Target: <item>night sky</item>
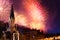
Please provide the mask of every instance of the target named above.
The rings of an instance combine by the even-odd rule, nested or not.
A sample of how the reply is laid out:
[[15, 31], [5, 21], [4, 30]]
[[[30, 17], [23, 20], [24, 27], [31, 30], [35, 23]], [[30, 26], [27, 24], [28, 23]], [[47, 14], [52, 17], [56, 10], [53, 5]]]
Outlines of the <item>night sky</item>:
[[[48, 12], [49, 18], [48, 18], [48, 21], [47, 23], [49, 27], [50, 24], [51, 30], [48, 30], [49, 31], [49, 33], [60, 33], [60, 0], [44, 0], [42, 2], [44, 6], [45, 6]], [[48, 23], [49, 23], [49, 24]]]
[[[2, 5], [2, 6], [4, 8], [5, 11], [3, 12], [3, 11], [1, 11], [2, 8], [0, 8], [0, 20], [2, 20], [6, 22], [9, 21], [9, 13], [10, 13], [11, 4], [13, 4], [14, 5], [14, 11], [16, 14], [15, 14], [15, 17], [16, 17], [16, 22], [17, 24], [20, 24], [25, 26], [29, 26], [29, 25], [31, 26], [30, 24], [31, 24], [32, 21], [34, 25], [33, 26], [35, 26], [35, 24], [34, 23], [38, 24], [39, 21], [39, 24], [41, 24], [41, 25], [38, 25], [38, 27], [28, 27], [28, 28], [34, 28], [34, 29], [38, 29], [39, 30], [38, 28], [42, 29], [44, 31], [44, 30], [47, 31], [48, 33], [60, 33], [60, 0], [36, 0], [34, 1], [34, 0], [29, 1], [31, 0], [27, 1], [27, 0], [9, 0], [9, 1], [4, 0], [4, 2], [1, 0], [0, 3], [1, 4], [0, 6]], [[34, 13], [36, 13], [37, 12], [37, 14], [36, 15], [38, 15], [38, 17], [33, 15], [35, 15]], [[43, 20], [42, 22], [40, 22], [41, 20]], [[39, 27], [39, 26], [43, 26], [43, 27]], [[41, 15], [38, 15], [39, 14], [41, 13]], [[5, 2], [6, 2], [6, 5], [5, 5]], [[2, 2], [4, 3], [2, 4]], [[32, 9], [32, 7], [34, 8]], [[40, 16], [42, 17], [40, 18]], [[36, 17], [35, 19], [34, 17]], [[18, 18], [20, 19], [18, 20]], [[8, 4], [8, 7], [7, 7]], [[32, 3], [34, 3], [32, 4]], [[33, 4], [35, 4], [33, 5]], [[33, 6], [31, 7], [31, 6]], [[31, 8], [29, 9], [29, 8]], [[2, 14], [4, 14], [2, 15]], [[23, 17], [21, 18], [21, 17]], [[46, 26], [44, 27], [44, 26]], [[6, 9], [6, 10], [5, 9]], [[35, 11], [36, 11], [36, 12]], [[4, 15], [4, 16], [3, 15]], [[5, 19], [6, 18], [6, 19]], [[37, 19], [36, 18], [37, 18]], [[39, 19], [38, 19], [39, 18]], [[29, 23], [30, 23], [30, 24]], [[29, 25], [28, 25], [29, 24]]]

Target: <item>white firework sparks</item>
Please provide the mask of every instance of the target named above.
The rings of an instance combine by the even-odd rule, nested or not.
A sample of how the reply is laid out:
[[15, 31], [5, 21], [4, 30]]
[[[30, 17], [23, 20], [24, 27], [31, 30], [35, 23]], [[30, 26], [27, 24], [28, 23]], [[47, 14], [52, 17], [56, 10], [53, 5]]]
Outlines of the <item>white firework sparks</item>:
[[7, 0], [0, 0], [0, 21], [2, 21], [7, 22], [9, 19], [10, 7], [10, 5], [9, 0], [5, 1]]

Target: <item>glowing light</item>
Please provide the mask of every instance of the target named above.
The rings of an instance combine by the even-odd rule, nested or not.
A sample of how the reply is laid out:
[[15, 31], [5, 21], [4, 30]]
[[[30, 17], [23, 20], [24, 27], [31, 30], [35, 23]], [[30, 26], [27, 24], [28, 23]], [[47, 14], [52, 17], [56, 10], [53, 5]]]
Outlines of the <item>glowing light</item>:
[[53, 40], [54, 38], [55, 37], [50, 37], [49, 40]]
[[45, 28], [45, 22], [44, 24], [45, 18], [45, 14], [43, 14], [41, 4], [39, 7], [39, 3], [35, 0], [28, 0], [30, 1], [27, 0], [23, 2], [25, 2], [24, 5], [25, 9], [26, 8], [29, 18], [30, 17], [29, 21], [30, 20], [29, 24], [28, 24], [31, 28], [31, 29], [44, 30]]
[[26, 16], [25, 18], [25, 16], [21, 14], [16, 14], [15, 12], [15, 23], [16, 23], [20, 25], [27, 26]]
[[43, 23], [38, 23], [32, 22], [31, 24], [30, 22], [31, 29], [35, 29], [39, 30], [40, 28], [40, 30], [44, 29], [44, 27]]
[[55, 37], [55, 39], [60, 39], [60, 36], [56, 36], [58, 37]]
[[0, 11], [4, 10], [2, 9], [4, 8], [0, 7]]
[[42, 8], [40, 4], [39, 6], [39, 3], [35, 0], [26, 0], [22, 2], [23, 4], [24, 9], [25, 7], [25, 12], [23, 11], [22, 13], [18, 12], [15, 12], [15, 19], [17, 24], [21, 25], [26, 26], [31, 29], [41, 30], [45, 30], [45, 18], [46, 20], [45, 16], [47, 15], [43, 14], [43, 8]]
[[48, 38], [43, 39], [46, 40], [48, 40]]

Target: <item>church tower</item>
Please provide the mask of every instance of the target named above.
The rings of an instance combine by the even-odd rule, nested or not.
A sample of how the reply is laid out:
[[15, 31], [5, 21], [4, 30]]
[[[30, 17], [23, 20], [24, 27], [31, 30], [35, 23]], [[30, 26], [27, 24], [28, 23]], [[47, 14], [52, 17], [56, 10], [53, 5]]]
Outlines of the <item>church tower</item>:
[[14, 15], [13, 4], [11, 7], [10, 19], [10, 28], [12, 35], [13, 33], [13, 38], [11, 39], [15, 40], [19, 40], [19, 32], [16, 28], [15, 25], [16, 27], [15, 23], [15, 19]]
[[14, 15], [13, 4], [11, 7], [10, 19], [10, 26], [11, 32], [12, 32], [16, 31], [15, 26], [15, 19]]

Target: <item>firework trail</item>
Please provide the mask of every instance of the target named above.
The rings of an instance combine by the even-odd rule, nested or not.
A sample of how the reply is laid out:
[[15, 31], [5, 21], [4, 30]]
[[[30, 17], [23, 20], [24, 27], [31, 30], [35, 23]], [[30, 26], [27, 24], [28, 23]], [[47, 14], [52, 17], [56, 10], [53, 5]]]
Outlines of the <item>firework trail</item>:
[[20, 11], [20, 15], [15, 12], [16, 18], [16, 23], [18, 23], [20, 25], [28, 26], [28, 28], [32, 29], [41, 30], [45, 30], [45, 26], [46, 16], [46, 12], [44, 12], [44, 10], [42, 6], [43, 5], [41, 5], [36, 1], [38, 0], [23, 0], [22, 4], [24, 9], [25, 9], [25, 12], [21, 13]]
[[[19, 25], [22, 25], [31, 29], [41, 30], [45, 31], [46, 30], [45, 26], [46, 22], [45, 24], [47, 17], [46, 12], [43, 6], [42, 7], [42, 3], [41, 5], [37, 0], [14, 0], [13, 2], [14, 6], [14, 10], [15, 18], [15, 23]], [[9, 21], [9, 17], [11, 6], [10, 0], [5, 1], [7, 0], [0, 0], [0, 20], [5, 21], [3, 22], [8, 22]], [[21, 2], [20, 3], [20, 1], [21, 1]]]

